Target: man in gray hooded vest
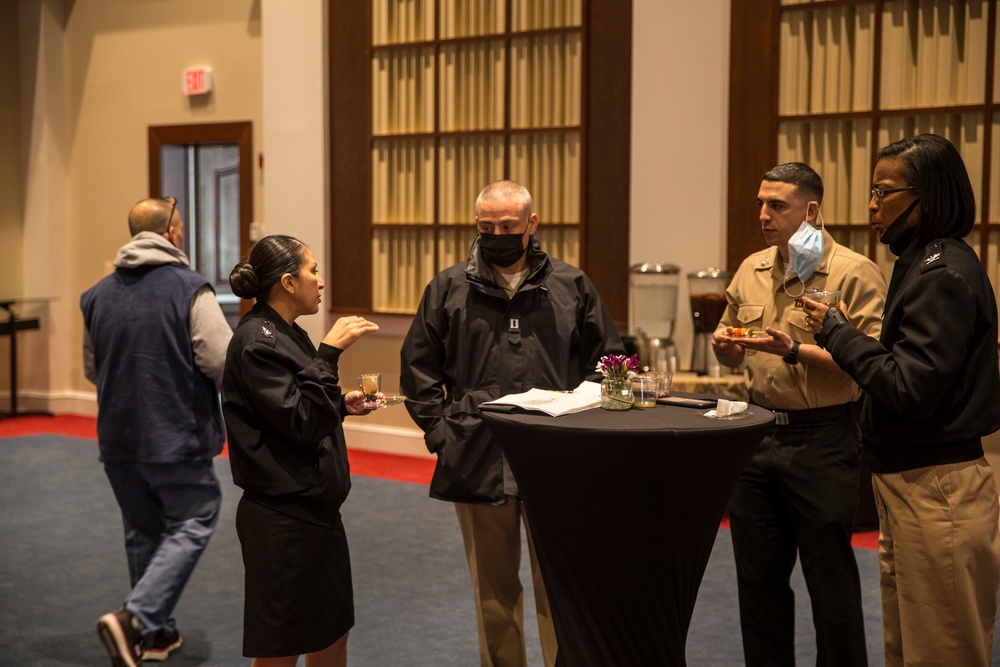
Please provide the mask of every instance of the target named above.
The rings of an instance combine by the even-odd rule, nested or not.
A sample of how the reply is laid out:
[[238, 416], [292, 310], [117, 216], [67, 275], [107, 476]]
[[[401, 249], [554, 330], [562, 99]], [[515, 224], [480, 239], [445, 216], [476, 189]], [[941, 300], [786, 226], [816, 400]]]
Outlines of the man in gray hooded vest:
[[96, 626], [115, 666], [133, 667], [145, 660], [163, 660], [183, 642], [173, 617], [174, 606], [214, 530], [222, 497], [211, 459], [221, 452], [226, 437], [217, 393], [231, 331], [208, 281], [192, 269], [183, 249], [183, 223], [173, 198], [140, 200], [128, 214], [132, 239], [117, 252], [114, 271], [80, 297], [84, 320], [84, 363], [86, 376], [97, 385], [98, 413], [97, 425], [100, 457], [122, 513], [131, 589], [120, 610], [103, 615]]

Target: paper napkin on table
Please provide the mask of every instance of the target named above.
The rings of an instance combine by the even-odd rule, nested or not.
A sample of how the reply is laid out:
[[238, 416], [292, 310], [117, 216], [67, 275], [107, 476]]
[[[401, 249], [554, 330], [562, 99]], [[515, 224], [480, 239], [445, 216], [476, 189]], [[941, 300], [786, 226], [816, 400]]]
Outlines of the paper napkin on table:
[[725, 399], [718, 399], [716, 408], [705, 413], [705, 416], [718, 418], [719, 417], [728, 417], [742, 413], [747, 411], [749, 403], [741, 401], [732, 401]]

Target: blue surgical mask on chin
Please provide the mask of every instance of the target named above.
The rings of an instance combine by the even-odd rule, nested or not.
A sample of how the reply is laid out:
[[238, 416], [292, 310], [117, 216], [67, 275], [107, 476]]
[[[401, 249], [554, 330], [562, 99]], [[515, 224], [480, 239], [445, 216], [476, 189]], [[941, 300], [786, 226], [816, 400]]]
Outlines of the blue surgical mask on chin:
[[786, 271], [786, 279], [793, 271], [803, 284], [812, 276], [819, 264], [823, 253], [823, 235], [820, 229], [812, 226], [808, 221], [803, 220], [799, 228], [788, 241], [788, 246], [790, 261], [790, 265]]

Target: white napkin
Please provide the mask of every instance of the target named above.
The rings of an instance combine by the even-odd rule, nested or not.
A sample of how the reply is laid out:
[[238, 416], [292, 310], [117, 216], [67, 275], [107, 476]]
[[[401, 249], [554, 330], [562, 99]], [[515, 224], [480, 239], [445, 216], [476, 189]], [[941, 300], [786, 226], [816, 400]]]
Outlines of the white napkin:
[[749, 403], [741, 401], [732, 401], [725, 399], [718, 399], [716, 410], [709, 410], [704, 416], [715, 418], [724, 417], [730, 417], [747, 411]]

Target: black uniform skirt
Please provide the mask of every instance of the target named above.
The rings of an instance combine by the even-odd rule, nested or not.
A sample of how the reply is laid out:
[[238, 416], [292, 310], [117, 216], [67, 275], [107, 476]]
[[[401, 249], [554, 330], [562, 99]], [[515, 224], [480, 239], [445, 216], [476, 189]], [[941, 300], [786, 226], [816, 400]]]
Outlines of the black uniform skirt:
[[241, 543], [245, 572], [245, 591], [243, 653], [245, 657], [275, 657], [305, 654], [321, 650], [331, 645], [354, 625], [354, 605], [348, 544], [339, 513], [333, 526], [317, 525], [279, 512], [244, 497], [239, 502], [236, 518], [237, 533]]

